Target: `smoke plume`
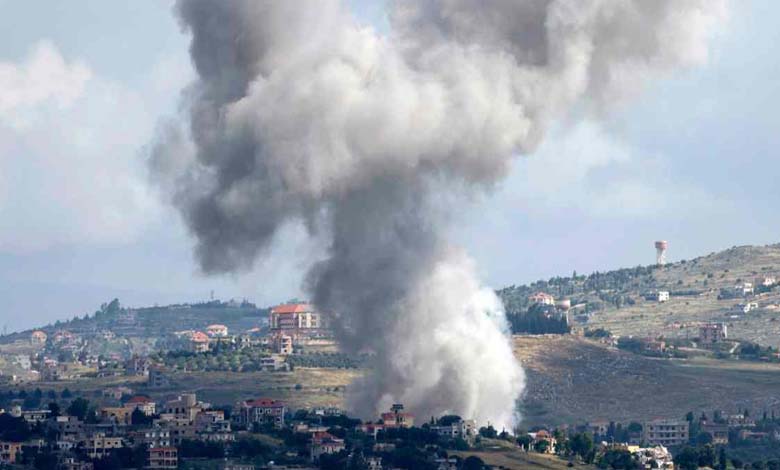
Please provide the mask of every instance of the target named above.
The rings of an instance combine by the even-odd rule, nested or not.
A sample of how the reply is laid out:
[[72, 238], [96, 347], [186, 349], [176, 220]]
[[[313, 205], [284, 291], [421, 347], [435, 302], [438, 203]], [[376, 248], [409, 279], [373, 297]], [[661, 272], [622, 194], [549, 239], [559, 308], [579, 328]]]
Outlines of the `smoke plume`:
[[237, 0], [233, 1], [179, 0], [175, 11], [192, 39], [190, 53], [198, 78], [183, 93], [187, 124], [171, 123], [159, 134], [150, 162], [154, 177], [184, 218], [196, 241], [195, 254], [205, 273], [222, 273], [248, 269], [265, 251], [283, 224], [303, 220], [313, 236], [328, 241], [328, 257], [312, 266], [305, 283], [318, 307], [335, 315], [339, 341], [346, 350], [376, 352], [375, 369], [365, 380], [350, 387], [350, 406], [367, 417], [399, 401], [421, 416], [455, 413], [508, 428], [516, 417], [516, 401], [524, 389], [524, 373], [513, 356], [502, 306], [496, 296], [477, 281], [472, 260], [442, 237], [447, 215], [438, 195], [488, 190], [506, 175], [513, 157], [532, 152], [553, 120], [597, 116], [615, 103], [638, 92], [647, 81], [679, 67], [706, 60], [708, 34], [724, 14], [726, 0], [396, 0], [389, 5], [389, 32], [382, 33], [360, 24], [339, 0]]

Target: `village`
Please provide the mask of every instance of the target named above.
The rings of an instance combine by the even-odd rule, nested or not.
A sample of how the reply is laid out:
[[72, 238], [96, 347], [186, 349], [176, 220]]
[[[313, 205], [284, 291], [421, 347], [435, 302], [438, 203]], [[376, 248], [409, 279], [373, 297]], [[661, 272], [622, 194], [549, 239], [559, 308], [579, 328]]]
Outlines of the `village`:
[[[2, 464], [81, 470], [109, 468], [217, 468], [235, 470], [271, 468], [342, 468], [349, 463], [372, 470], [396, 468], [427, 468], [446, 470], [464, 468], [466, 460], [489, 466], [490, 452], [548, 456], [579, 465], [599, 464], [612, 468], [674, 468], [675, 456], [682, 452], [699, 452], [705, 459], [727, 459], [726, 448], [780, 443], [780, 420], [773, 414], [753, 419], [747, 409], [735, 412], [696, 410], [678, 419], [649, 416], [641, 422], [597, 421], [526, 429], [496, 429], [459, 416], [415, 417], [398, 404], [368, 422], [353, 418], [336, 406], [294, 408], [281, 398], [248, 396], [234, 403], [205, 403], [194, 390], [178, 390], [171, 380], [174, 372], [185, 372], [202, 367], [234, 371], [250, 369], [283, 375], [299, 364], [316, 366], [316, 361], [345, 361], [339, 353], [308, 355], [301, 352], [332, 345], [333, 336], [327, 316], [307, 303], [295, 302], [275, 306], [258, 325], [235, 334], [225, 324], [210, 324], [202, 329], [175, 330], [163, 340], [167, 352], [98, 355], [90, 352], [90, 343], [122, 340], [110, 328], [83, 334], [60, 329], [53, 331], [33, 330], [26, 340], [18, 340], [11, 345], [33, 353], [12, 355], [14, 374], [2, 376], [7, 389], [0, 392], [0, 460]], [[571, 304], [540, 291], [529, 296], [530, 308], [568, 320]], [[716, 346], [729, 340], [725, 323], [701, 324], [699, 344]], [[108, 377], [128, 382], [87, 394], [66, 388], [70, 385]], [[662, 291], [647, 295], [654, 302], [666, 302], [669, 294]], [[128, 311], [119, 308], [115, 315], [119, 326], [127, 323]], [[605, 334], [596, 339], [620, 345], [620, 339]], [[354, 359], [339, 363], [339, 367], [363, 367]], [[199, 362], [200, 358], [218, 359], [214, 362]], [[238, 362], [220, 359], [227, 354]]]

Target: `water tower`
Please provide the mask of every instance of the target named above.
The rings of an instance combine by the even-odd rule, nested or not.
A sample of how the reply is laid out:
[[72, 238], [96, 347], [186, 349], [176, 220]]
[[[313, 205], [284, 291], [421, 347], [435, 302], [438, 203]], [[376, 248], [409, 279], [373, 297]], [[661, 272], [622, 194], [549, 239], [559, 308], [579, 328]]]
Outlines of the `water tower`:
[[661, 266], [665, 265], [666, 261], [666, 252], [668, 248], [668, 242], [664, 240], [659, 241], [655, 241], [654, 245], [656, 249], [656, 264]]

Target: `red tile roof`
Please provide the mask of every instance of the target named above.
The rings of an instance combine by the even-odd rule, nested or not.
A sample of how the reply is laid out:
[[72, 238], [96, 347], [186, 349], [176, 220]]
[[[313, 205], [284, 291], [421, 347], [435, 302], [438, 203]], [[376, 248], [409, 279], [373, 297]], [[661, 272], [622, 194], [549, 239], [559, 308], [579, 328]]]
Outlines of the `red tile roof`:
[[287, 314], [309, 312], [315, 310], [311, 304], [299, 303], [294, 304], [285, 304], [274, 307], [271, 311], [272, 314]]
[[193, 333], [191, 337], [191, 341], [199, 343], [208, 342], [209, 342], [209, 338], [208, 337], [205, 333], [198, 331], [194, 333]]
[[153, 401], [152, 399], [146, 396], [137, 395], [129, 399], [126, 403], [132, 404], [141, 403], [152, 403]]

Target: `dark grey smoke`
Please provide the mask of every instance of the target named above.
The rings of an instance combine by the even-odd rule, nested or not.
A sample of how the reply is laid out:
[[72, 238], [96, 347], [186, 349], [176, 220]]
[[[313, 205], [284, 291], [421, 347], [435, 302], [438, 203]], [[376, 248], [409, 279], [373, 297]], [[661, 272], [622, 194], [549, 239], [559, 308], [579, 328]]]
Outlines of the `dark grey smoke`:
[[358, 24], [338, 0], [180, 0], [175, 8], [184, 28], [192, 35], [191, 55], [199, 78], [185, 91], [186, 126], [174, 122], [162, 130], [151, 160], [154, 177], [183, 216], [196, 241], [196, 256], [205, 272], [222, 273], [251, 268], [283, 224], [301, 220], [329, 245], [328, 258], [312, 267], [306, 282], [317, 306], [336, 315], [338, 335], [344, 349], [376, 351], [375, 372], [350, 390], [350, 405], [367, 416], [399, 401], [423, 416], [452, 412], [509, 427], [515, 417], [515, 401], [523, 390], [524, 374], [513, 357], [502, 307], [493, 293], [478, 283], [469, 257], [441, 237], [446, 217], [433, 202], [438, 194], [486, 189], [503, 178], [514, 156], [533, 151], [551, 121], [569, 116], [572, 109], [585, 116], [601, 113], [613, 102], [637, 92], [646, 81], [679, 66], [705, 60], [707, 34], [724, 13], [724, 0], [396, 0], [390, 7], [391, 30], [386, 36]]

